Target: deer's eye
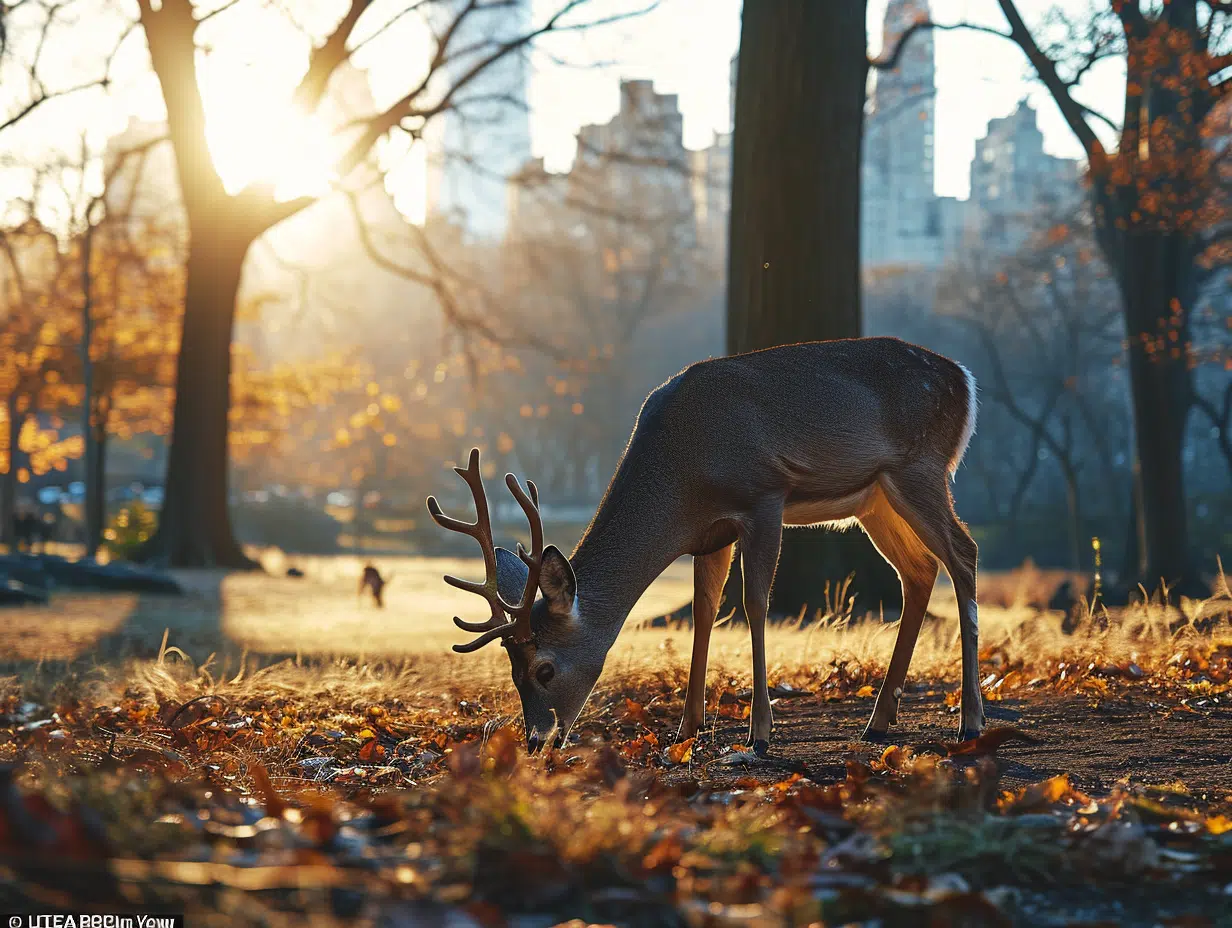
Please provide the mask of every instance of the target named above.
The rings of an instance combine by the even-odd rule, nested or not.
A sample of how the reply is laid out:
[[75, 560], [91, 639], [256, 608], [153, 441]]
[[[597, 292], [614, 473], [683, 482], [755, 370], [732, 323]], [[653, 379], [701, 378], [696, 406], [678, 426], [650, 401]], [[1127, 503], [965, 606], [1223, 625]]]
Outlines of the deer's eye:
[[535, 672], [536, 678], [540, 685], [546, 687], [553, 678], [555, 673], [555, 668], [551, 663], [545, 662], [538, 667]]

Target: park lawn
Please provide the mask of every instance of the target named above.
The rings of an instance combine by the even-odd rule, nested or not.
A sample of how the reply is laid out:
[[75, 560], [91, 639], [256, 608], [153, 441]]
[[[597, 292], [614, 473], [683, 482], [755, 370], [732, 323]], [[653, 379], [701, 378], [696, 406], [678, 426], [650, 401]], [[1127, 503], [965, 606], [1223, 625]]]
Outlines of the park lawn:
[[[804, 628], [774, 627], [768, 641], [777, 726], [771, 761], [758, 763], [742, 750], [750, 674], [747, 635], [735, 627], [716, 631], [709, 681], [707, 729], [691, 744], [673, 744], [687, 680], [687, 631], [628, 628], [567, 748], [529, 759], [521, 746], [516, 702], [499, 647], [467, 657], [451, 654], [453, 612], [472, 606], [439, 583], [440, 563], [399, 561], [383, 612], [356, 601], [354, 563], [322, 559], [299, 582], [275, 576], [196, 574], [188, 597], [63, 597], [47, 608], [5, 612], [5, 667], [0, 696], [0, 849], [0, 908], [187, 911], [190, 924], [556, 924], [564, 920], [647, 925], [1028, 924], [1222, 924], [1232, 906], [1232, 638], [1227, 596], [1170, 612], [1151, 606], [1087, 618], [1072, 635], [1061, 634], [1061, 616], [1013, 603], [981, 610], [982, 665], [991, 729], [979, 742], [956, 745], [957, 632], [951, 593], [935, 595], [890, 745], [858, 742], [893, 641], [894, 625], [833, 614]], [[688, 569], [681, 564], [647, 595], [635, 619], [666, 612], [688, 599]]]

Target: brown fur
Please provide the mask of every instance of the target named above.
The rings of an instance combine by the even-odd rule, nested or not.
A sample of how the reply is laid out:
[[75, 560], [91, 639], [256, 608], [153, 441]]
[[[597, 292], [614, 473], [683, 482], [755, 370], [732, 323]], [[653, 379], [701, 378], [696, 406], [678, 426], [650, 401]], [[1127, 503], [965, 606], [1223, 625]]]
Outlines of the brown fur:
[[[878, 736], [896, 719], [897, 700], [939, 564], [951, 575], [960, 604], [963, 661], [962, 736], [971, 736], [984, 726], [978, 682], [975, 543], [954, 513], [948, 478], [974, 425], [968, 375], [954, 361], [894, 338], [868, 338], [787, 346], [694, 364], [650, 394], [595, 517], [569, 560], [573, 576], [558, 581], [551, 604], [541, 598], [532, 614], [536, 643], [509, 647], [532, 743], [557, 728], [567, 731], [577, 717], [630, 610], [651, 582], [682, 553], [695, 556], [695, 640], [682, 736], [695, 734], [703, 718], [706, 654], [720, 590], [737, 541], [753, 644], [754, 694], [749, 740], [763, 750], [772, 729], [763, 641], [766, 613], [784, 526], [858, 521], [901, 576], [906, 604], [893, 657], [868, 730]], [[548, 663], [553, 673], [547, 687], [536, 684], [536, 672]]]

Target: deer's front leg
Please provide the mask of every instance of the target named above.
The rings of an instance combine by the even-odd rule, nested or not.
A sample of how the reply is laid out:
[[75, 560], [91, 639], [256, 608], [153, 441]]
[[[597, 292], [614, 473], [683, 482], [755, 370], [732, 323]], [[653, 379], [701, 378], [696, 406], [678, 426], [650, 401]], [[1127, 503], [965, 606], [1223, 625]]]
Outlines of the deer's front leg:
[[722, 592], [731, 564], [734, 545], [729, 545], [713, 553], [694, 558], [695, 588], [693, 606], [694, 635], [688, 684], [686, 692], [684, 714], [678, 734], [678, 740], [685, 740], [695, 736], [704, 723], [707, 662], [711, 633], [719, 609]]
[[781, 502], [757, 514], [741, 536], [740, 545], [745, 610], [751, 632], [753, 667], [753, 695], [748, 742], [759, 756], [768, 751], [772, 725], [772, 713], [768, 688], [765, 643], [765, 629], [769, 597], [780, 552], [782, 536], [782, 506]]

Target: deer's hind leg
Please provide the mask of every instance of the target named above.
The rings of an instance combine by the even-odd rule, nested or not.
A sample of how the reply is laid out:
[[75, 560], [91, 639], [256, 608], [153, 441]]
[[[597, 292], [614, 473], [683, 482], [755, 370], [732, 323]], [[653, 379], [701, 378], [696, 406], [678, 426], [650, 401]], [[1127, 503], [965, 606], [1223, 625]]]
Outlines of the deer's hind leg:
[[765, 629], [770, 595], [780, 553], [783, 527], [783, 506], [781, 500], [760, 508], [740, 533], [739, 544], [744, 594], [744, 605], [751, 635], [753, 666], [753, 689], [748, 743], [752, 745], [756, 754], [763, 755], [768, 751], [772, 724], [772, 713], [768, 688], [765, 642]]
[[872, 499], [870, 510], [859, 517], [859, 521], [880, 553], [895, 569], [900, 579], [904, 603], [893, 653], [870, 720], [863, 735], [863, 740], [874, 741], [884, 738], [889, 726], [897, 722], [897, 712], [902, 689], [939, 568], [937, 560], [904, 519], [897, 514], [879, 490]]
[[734, 545], [730, 544], [715, 552], [694, 558], [694, 583], [693, 614], [694, 634], [688, 684], [686, 693], [684, 714], [677, 737], [681, 741], [695, 736], [704, 723], [706, 674], [711, 633], [720, 605], [722, 593], [732, 562]]
[[924, 462], [917, 462], [882, 478], [881, 486], [896, 513], [908, 523], [917, 536], [941, 562], [952, 579], [958, 605], [962, 658], [961, 717], [959, 740], [967, 740], [979, 735], [985, 724], [979, 675], [977, 592], [976, 585], [978, 551], [975, 541], [955, 513], [944, 469]]

